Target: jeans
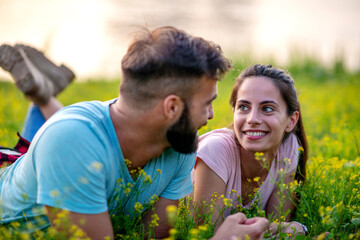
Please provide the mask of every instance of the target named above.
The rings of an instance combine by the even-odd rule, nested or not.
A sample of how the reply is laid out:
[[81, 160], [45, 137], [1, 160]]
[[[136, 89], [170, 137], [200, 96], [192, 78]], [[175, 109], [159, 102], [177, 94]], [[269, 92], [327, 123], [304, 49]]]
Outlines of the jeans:
[[39, 129], [45, 122], [46, 121], [41, 112], [39, 107], [33, 104], [31, 104], [27, 112], [27, 113], [23, 127], [22, 133], [22, 137], [31, 142], [34, 136]]

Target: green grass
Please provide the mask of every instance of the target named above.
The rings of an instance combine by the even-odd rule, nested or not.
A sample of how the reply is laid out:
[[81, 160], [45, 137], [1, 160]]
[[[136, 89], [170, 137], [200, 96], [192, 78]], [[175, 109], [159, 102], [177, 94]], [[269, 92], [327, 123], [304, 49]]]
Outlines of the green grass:
[[[331, 232], [332, 236], [337, 239], [343, 239], [360, 238], [360, 111], [360, 72], [350, 72], [344, 69], [342, 61], [335, 62], [332, 67], [325, 67], [315, 60], [310, 58], [301, 58], [303, 59], [294, 61], [285, 66], [273, 65], [287, 69], [291, 73], [295, 80], [299, 95], [305, 127], [309, 141], [310, 153], [307, 169], [307, 177], [306, 184], [298, 189], [301, 199], [294, 218], [308, 226], [310, 230], [310, 236], [316, 236], [325, 231]], [[7, 146], [13, 146], [17, 140], [16, 132], [21, 130], [27, 107], [28, 102], [11, 82], [0, 82], [0, 145]], [[111, 80], [98, 79], [82, 82], [75, 82], [59, 96], [59, 100], [66, 105], [85, 100], [108, 100], [117, 96], [120, 80]], [[214, 104], [215, 117], [205, 127], [200, 130], [200, 134], [218, 128], [231, 125], [232, 115], [228, 101], [234, 80], [241, 70], [255, 62], [251, 60], [235, 61], [234, 70], [228, 74], [218, 85], [218, 97]], [[212, 234], [207, 231], [206, 225], [197, 228], [188, 215], [189, 207], [185, 198], [179, 209], [178, 221], [175, 226], [178, 236], [185, 238], [195, 237], [199, 239]], [[133, 232], [127, 233], [129, 237], [137, 235]], [[204, 235], [198, 232], [205, 231]], [[191, 229], [197, 229], [197, 233]], [[177, 235], [173, 232], [172, 236]]]

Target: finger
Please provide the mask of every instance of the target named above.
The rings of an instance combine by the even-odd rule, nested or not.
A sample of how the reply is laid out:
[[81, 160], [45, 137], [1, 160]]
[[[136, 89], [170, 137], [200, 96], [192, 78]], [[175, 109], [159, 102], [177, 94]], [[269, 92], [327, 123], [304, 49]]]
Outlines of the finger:
[[285, 233], [293, 234], [297, 235], [298, 234], [305, 234], [304, 230], [302, 226], [296, 222], [284, 222], [282, 225], [283, 228]]
[[320, 239], [324, 239], [331, 233], [329, 232], [324, 232], [319, 235], [312, 238], [313, 240]]
[[294, 222], [282, 222], [281, 225], [283, 228], [287, 228], [291, 226], [297, 226], [298, 224]]
[[254, 217], [256, 218], [247, 219], [244, 224], [249, 225], [253, 225], [258, 228], [265, 230], [267, 230], [269, 227], [269, 222], [266, 218], [258, 217]]
[[256, 223], [253, 224], [256, 224], [263, 229], [263, 231], [267, 230], [269, 226], [269, 222], [268, 219], [264, 218], [259, 218]]
[[244, 224], [249, 225], [250, 225], [256, 222], [257, 220], [257, 218], [248, 218], [250, 219], [246, 219], [244, 223]]
[[252, 217], [254, 218], [250, 218], [246, 220], [244, 224], [251, 225], [249, 224], [253, 224], [265, 218], [261, 217]]
[[238, 212], [240, 213], [236, 213], [227, 217], [228, 221], [233, 221], [239, 224], [243, 224], [245, 223], [247, 219], [245, 214]]
[[269, 226], [269, 231], [272, 235], [278, 232], [278, 224], [273, 222], [273, 224], [272, 222]]
[[246, 230], [249, 234], [250, 232], [251, 239], [263, 239], [264, 234], [267, 232], [269, 227], [269, 223], [268, 219], [259, 217], [255, 217], [257, 218], [254, 218], [249, 221], [246, 222], [250, 224], [244, 225], [243, 226], [243, 230], [247, 229]]

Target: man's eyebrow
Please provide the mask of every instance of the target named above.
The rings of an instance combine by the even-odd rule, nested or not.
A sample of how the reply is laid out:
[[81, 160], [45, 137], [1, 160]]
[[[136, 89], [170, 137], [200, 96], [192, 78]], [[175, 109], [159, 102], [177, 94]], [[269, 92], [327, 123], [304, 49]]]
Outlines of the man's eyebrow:
[[210, 102], [214, 101], [217, 97], [219, 95], [215, 94], [208, 102]]

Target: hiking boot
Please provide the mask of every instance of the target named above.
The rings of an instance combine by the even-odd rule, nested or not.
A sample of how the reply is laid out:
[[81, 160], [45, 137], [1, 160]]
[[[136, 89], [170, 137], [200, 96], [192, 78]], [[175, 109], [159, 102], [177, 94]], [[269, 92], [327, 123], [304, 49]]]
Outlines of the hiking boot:
[[22, 49], [26, 54], [35, 67], [39, 69], [42, 73], [46, 75], [53, 84], [54, 88], [54, 96], [55, 96], [65, 89], [74, 79], [75, 77], [74, 73], [67, 67], [63, 64], [59, 66], [56, 65], [51, 61], [40, 51], [32, 47], [20, 44], [16, 44], [15, 47], [17, 50]]
[[54, 95], [54, 88], [52, 82], [34, 66], [28, 58], [25, 52], [21, 49], [18, 50], [9, 45], [0, 45], [0, 67], [9, 72], [12, 76], [18, 89], [24, 93], [26, 97], [33, 101], [36, 105], [40, 106], [46, 104], [50, 98], [50, 97]]

